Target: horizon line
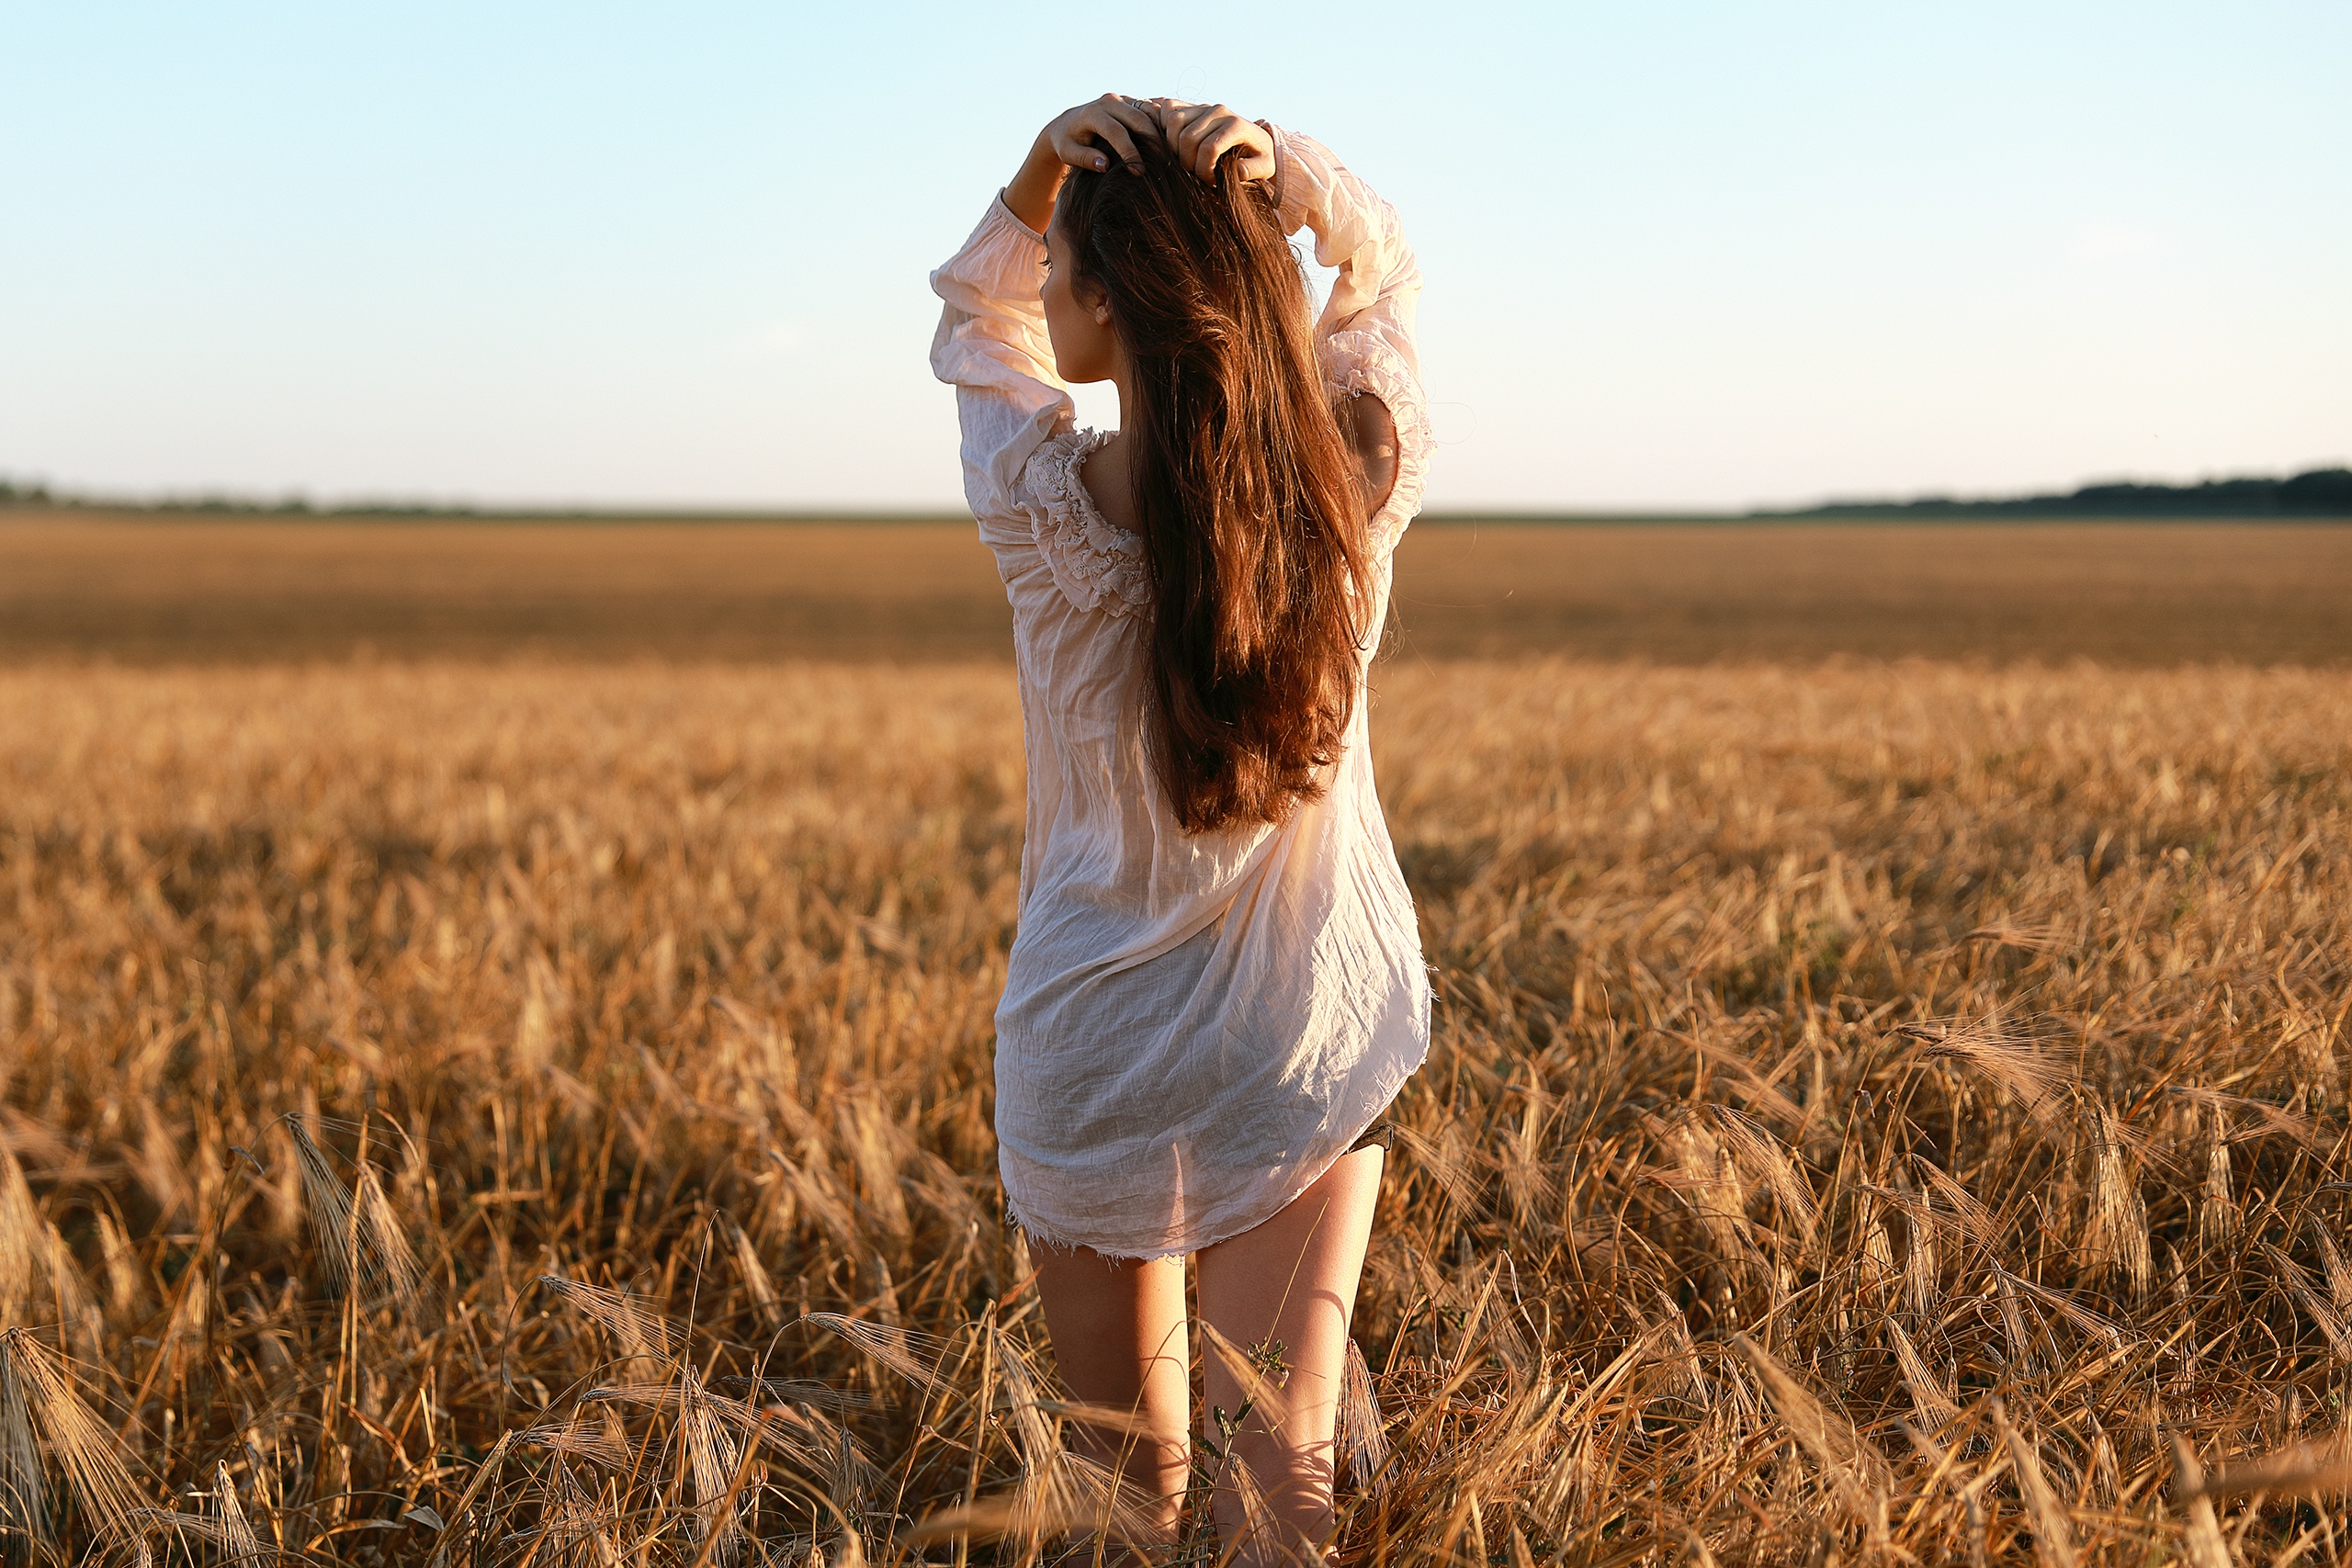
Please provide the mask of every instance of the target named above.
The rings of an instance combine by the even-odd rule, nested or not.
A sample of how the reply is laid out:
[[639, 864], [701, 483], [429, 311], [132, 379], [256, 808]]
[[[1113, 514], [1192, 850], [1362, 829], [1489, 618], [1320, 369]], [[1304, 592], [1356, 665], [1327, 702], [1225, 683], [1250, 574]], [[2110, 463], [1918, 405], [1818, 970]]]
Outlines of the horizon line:
[[[1797, 506], [1533, 505], [1447, 506], [1421, 513], [1419, 520], [1433, 524], [1475, 523], [1721, 522], [1891, 517], [1918, 520], [2057, 515], [2075, 517], [2316, 516], [2352, 514], [2352, 470], [2336, 464], [2306, 468], [2290, 476], [2245, 475], [2185, 484], [2123, 479], [2086, 482], [2066, 492], [1965, 498], [1945, 492], [1893, 498], [1826, 499]], [[532, 502], [432, 502], [376, 496], [321, 504], [298, 491], [273, 501], [220, 491], [138, 499], [51, 491], [44, 480], [17, 481], [0, 473], [0, 513], [31, 510], [125, 513], [178, 517], [626, 521], [812, 523], [959, 523], [970, 519], [969, 510], [946, 507], [870, 505], [810, 506]]]

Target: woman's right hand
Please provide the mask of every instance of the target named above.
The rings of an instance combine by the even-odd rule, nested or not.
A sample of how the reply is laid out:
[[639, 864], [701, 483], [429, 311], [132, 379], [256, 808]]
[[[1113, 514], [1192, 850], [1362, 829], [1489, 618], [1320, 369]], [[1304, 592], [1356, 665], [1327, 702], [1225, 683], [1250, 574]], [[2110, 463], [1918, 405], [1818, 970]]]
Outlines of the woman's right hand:
[[1241, 154], [1237, 169], [1245, 182], [1273, 180], [1277, 167], [1272, 137], [1264, 128], [1220, 104], [1199, 104], [1166, 97], [1152, 100], [1156, 129], [1179, 163], [1204, 183], [1212, 180], [1217, 163], [1230, 152]]

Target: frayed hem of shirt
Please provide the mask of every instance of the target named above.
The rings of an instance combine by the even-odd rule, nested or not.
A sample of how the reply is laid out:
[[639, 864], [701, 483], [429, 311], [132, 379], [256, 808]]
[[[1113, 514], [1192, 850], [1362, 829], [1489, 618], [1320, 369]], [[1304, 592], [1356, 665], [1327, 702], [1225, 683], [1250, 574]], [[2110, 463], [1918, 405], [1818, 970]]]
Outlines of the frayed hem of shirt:
[[1007, 1221], [1020, 1229], [1031, 1244], [1069, 1256], [1081, 1249], [1093, 1251], [1107, 1263], [1159, 1261], [1167, 1258], [1181, 1259], [1243, 1235], [1272, 1220], [1302, 1196], [1340, 1159], [1356, 1151], [1358, 1140], [1388, 1115], [1404, 1086], [1427, 1060], [1426, 1045], [1418, 1059], [1402, 1075], [1382, 1101], [1381, 1108], [1358, 1127], [1348, 1144], [1319, 1165], [1280, 1202], [1260, 1218], [1194, 1242], [1191, 1247], [1136, 1252], [1120, 1251], [1056, 1236], [1031, 1223], [1008, 1193], [1005, 1204]]
[[1108, 1265], [1125, 1262], [1151, 1262], [1170, 1258], [1182, 1259], [1198, 1248], [1180, 1248], [1132, 1253], [1106, 1249], [1089, 1243], [1059, 1238], [1042, 1229], [1021, 1213], [1017, 1206], [1008, 1198], [1006, 1204], [1006, 1220], [1020, 1231], [1030, 1246], [1071, 1257], [1080, 1250], [1091, 1250]]

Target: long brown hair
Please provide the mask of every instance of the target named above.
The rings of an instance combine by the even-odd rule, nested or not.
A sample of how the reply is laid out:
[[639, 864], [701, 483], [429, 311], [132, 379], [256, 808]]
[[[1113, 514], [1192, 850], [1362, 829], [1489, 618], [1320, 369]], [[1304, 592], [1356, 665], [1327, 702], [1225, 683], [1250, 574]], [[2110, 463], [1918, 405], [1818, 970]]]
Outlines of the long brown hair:
[[1315, 359], [1309, 295], [1266, 185], [1244, 182], [1231, 154], [1202, 183], [1156, 142], [1140, 142], [1142, 173], [1073, 171], [1057, 206], [1079, 279], [1102, 288], [1133, 374], [1125, 434], [1155, 591], [1152, 666], [1157, 767], [1179, 824], [1195, 833], [1249, 822], [1278, 823], [1323, 790], [1323, 773], [1339, 756], [1354, 702], [1374, 589], [1365, 547], [1366, 506]]

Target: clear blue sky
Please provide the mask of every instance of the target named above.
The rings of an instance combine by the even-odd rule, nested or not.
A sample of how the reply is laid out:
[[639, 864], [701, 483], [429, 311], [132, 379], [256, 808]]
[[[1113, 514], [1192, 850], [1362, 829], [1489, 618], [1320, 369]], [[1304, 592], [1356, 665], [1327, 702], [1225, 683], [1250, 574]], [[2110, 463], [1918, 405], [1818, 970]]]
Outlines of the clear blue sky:
[[923, 365], [937, 307], [925, 287], [1046, 117], [1103, 88], [1217, 99], [1317, 134], [1399, 206], [1424, 259], [1423, 361], [1442, 440], [1432, 505], [1723, 505], [1860, 493], [2017, 491], [2101, 477], [2270, 472], [2352, 457], [2352, 13], [2344, 0], [1905, 5], [1123, 6], [69, 4], [0, 2], [0, 472], [86, 489], [628, 503], [945, 505], [958, 499], [952, 401]]

